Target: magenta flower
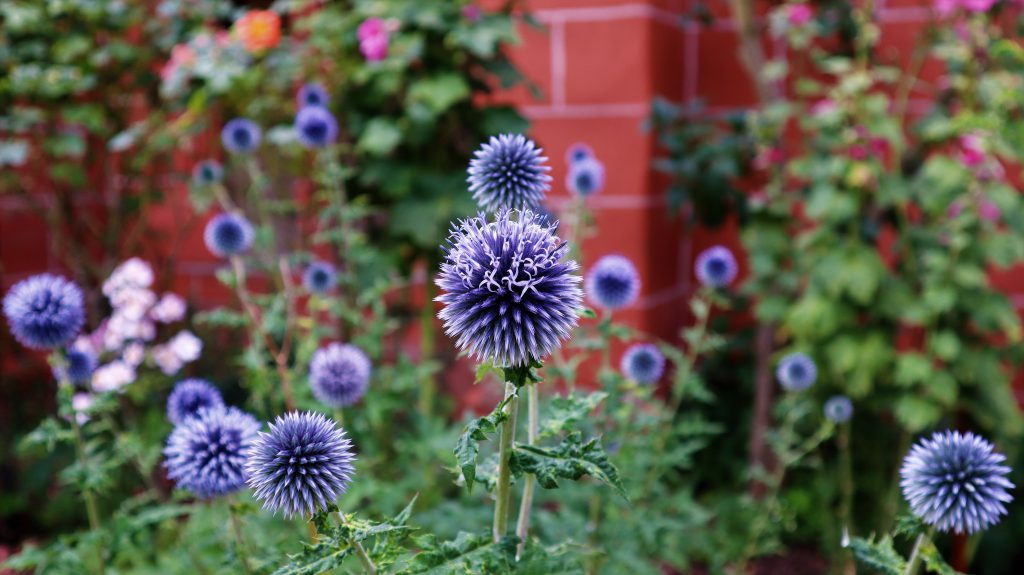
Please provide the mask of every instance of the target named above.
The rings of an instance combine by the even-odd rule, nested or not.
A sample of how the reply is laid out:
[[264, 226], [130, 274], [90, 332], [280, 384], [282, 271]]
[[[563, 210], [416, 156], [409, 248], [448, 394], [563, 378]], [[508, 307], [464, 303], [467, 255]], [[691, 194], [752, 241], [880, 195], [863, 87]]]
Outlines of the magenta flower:
[[988, 12], [996, 2], [996, 0], [960, 0], [960, 4], [966, 11], [979, 13], [982, 12]]
[[975, 168], [983, 164], [986, 157], [986, 153], [983, 139], [979, 134], [973, 133], [960, 136], [959, 141], [959, 145], [961, 149], [960, 158], [964, 165], [969, 168]]
[[803, 26], [810, 22], [813, 17], [813, 11], [807, 4], [799, 3], [787, 6], [786, 13], [787, 21], [794, 26]]
[[993, 223], [998, 222], [1001, 216], [1000, 208], [988, 198], [983, 198], [979, 201], [978, 208], [978, 213], [981, 220]]
[[357, 36], [360, 46], [360, 51], [367, 61], [372, 62], [376, 62], [385, 59], [388, 55], [389, 48], [390, 26], [381, 18], [371, 17], [361, 23], [357, 31]]

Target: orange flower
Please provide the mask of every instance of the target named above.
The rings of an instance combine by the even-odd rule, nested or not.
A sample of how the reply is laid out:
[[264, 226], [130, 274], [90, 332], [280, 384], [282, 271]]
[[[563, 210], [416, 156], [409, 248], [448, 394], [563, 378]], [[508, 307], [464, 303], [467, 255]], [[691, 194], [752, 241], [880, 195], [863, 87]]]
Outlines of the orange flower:
[[279, 43], [281, 35], [281, 26], [279, 14], [269, 10], [257, 10], [248, 12], [234, 24], [233, 32], [249, 52], [258, 53], [274, 47]]

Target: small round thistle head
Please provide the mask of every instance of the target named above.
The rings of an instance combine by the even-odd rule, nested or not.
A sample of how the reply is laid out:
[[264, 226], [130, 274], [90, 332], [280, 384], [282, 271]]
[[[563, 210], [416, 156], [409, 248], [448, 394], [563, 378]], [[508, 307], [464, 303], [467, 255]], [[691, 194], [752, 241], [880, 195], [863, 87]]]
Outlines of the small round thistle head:
[[337, 273], [335, 268], [332, 264], [322, 261], [315, 261], [309, 265], [303, 274], [303, 284], [307, 291], [314, 294], [322, 294], [327, 292], [333, 288], [337, 282]]
[[322, 148], [334, 142], [338, 136], [338, 124], [336, 118], [323, 106], [308, 106], [301, 109], [295, 117], [294, 127], [298, 140], [306, 148]]
[[[79, 349], [70, 349], [66, 355], [66, 365], [63, 369], [63, 374], [69, 382], [82, 384], [89, 382], [98, 364], [98, 360], [94, 354], [88, 351]], [[56, 373], [58, 379], [61, 379], [61, 373]]]
[[39, 274], [18, 282], [8, 291], [3, 301], [3, 310], [13, 335], [23, 345], [32, 349], [50, 349], [69, 343], [79, 332], [86, 321], [82, 293], [76, 284], [61, 277], [49, 274]]
[[326, 107], [329, 102], [329, 94], [322, 84], [315, 82], [304, 84], [299, 90], [297, 96], [298, 104], [300, 108], [312, 106]]
[[735, 280], [738, 272], [738, 268], [735, 258], [730, 250], [723, 246], [715, 246], [705, 250], [698, 255], [695, 264], [695, 273], [698, 280], [702, 285], [715, 288], [719, 288], [727, 286]]
[[222, 143], [229, 152], [245, 154], [254, 150], [259, 146], [262, 136], [260, 128], [255, 122], [245, 118], [235, 118], [226, 123], [222, 129], [221, 136]]
[[183, 423], [187, 419], [195, 415], [202, 409], [223, 407], [224, 403], [219, 390], [206, 380], [195, 378], [189, 378], [178, 382], [168, 397], [167, 406], [167, 416], [170, 422], [176, 425]]
[[209, 221], [204, 231], [204, 240], [207, 247], [213, 254], [219, 257], [225, 257], [242, 254], [250, 249], [254, 236], [253, 227], [245, 217], [239, 214], [225, 213], [216, 216]]
[[940, 531], [972, 534], [996, 524], [1006, 512], [1005, 504], [1013, 500], [1009, 492], [1014, 486], [1006, 477], [1011, 468], [1002, 465], [1006, 456], [994, 451], [993, 445], [981, 437], [969, 432], [944, 431], [935, 433], [931, 438], [918, 442], [904, 459], [901, 469], [901, 487], [913, 514]]
[[851, 419], [854, 410], [852, 402], [847, 396], [841, 395], [830, 397], [824, 404], [823, 411], [826, 418], [834, 423], [839, 424], [845, 423]]
[[468, 170], [469, 189], [482, 211], [495, 212], [503, 208], [518, 209], [533, 209], [540, 204], [550, 187], [551, 176], [547, 174], [551, 168], [544, 163], [548, 160], [534, 142], [519, 134], [504, 134], [490, 139], [477, 150]]
[[254, 444], [261, 426], [254, 417], [233, 407], [229, 408], [219, 406], [202, 409], [176, 426], [169, 437], [164, 452], [166, 459], [164, 464], [170, 479], [174, 480], [178, 487], [185, 489], [202, 498], [209, 498], [234, 492], [245, 485], [245, 465], [248, 452]]
[[209, 159], [198, 162], [193, 168], [192, 173], [192, 182], [198, 186], [208, 186], [221, 181], [224, 174], [222, 165], [215, 160]]
[[583, 197], [587, 197], [598, 193], [603, 190], [605, 183], [605, 171], [603, 163], [595, 158], [590, 157], [578, 161], [571, 164], [566, 177], [566, 185], [570, 192]]
[[623, 374], [628, 378], [638, 383], [650, 385], [656, 383], [664, 373], [665, 363], [665, 358], [656, 345], [652, 344], [635, 344], [626, 350], [622, 358], [620, 368]]
[[320, 414], [308, 412], [292, 412], [279, 417], [270, 427], [269, 433], [261, 432], [249, 453], [246, 465], [247, 483], [254, 491], [254, 496], [263, 503], [263, 508], [282, 512], [286, 518], [298, 515], [306, 516], [325, 509], [346, 491], [354, 471], [352, 445], [344, 430]]
[[817, 375], [817, 369], [813, 360], [804, 353], [797, 352], [786, 355], [781, 359], [776, 368], [776, 377], [780, 384], [785, 390], [794, 392], [806, 390], [815, 383]]
[[518, 212], [502, 209], [491, 222], [484, 215], [461, 221], [450, 233], [446, 255], [435, 283], [445, 292], [435, 299], [445, 305], [439, 314], [448, 335], [456, 339], [456, 346], [478, 360], [491, 362], [500, 367], [526, 366], [547, 356], [567, 338], [577, 323], [582, 300], [576, 261], [563, 259], [569, 247], [555, 235], [552, 224], [530, 211]]
[[362, 350], [351, 344], [332, 343], [315, 352], [310, 363], [309, 380], [315, 397], [328, 406], [337, 408], [350, 406], [359, 401], [367, 390], [372, 369], [370, 360]]
[[566, 153], [566, 160], [570, 165], [591, 158], [595, 157], [593, 150], [589, 145], [580, 142], [574, 144], [569, 147]]
[[585, 285], [586, 292], [589, 300], [597, 306], [611, 310], [618, 309], [632, 304], [636, 299], [640, 290], [640, 281], [638, 273], [633, 263], [626, 257], [619, 255], [607, 255], [598, 260], [587, 275]]

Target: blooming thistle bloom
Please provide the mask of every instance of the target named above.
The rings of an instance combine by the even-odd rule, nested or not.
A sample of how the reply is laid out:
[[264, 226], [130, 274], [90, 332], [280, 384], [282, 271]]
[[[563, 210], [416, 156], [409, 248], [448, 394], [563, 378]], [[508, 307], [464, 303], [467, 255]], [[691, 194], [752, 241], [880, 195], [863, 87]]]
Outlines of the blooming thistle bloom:
[[322, 148], [334, 142], [338, 135], [338, 125], [334, 116], [325, 108], [321, 106], [308, 106], [301, 109], [295, 117], [294, 126], [299, 142], [307, 148]]
[[248, 452], [255, 442], [261, 426], [254, 417], [238, 409], [218, 407], [200, 409], [194, 416], [187, 418], [176, 426], [169, 437], [164, 452], [166, 458], [165, 465], [170, 479], [174, 480], [179, 487], [187, 490], [202, 498], [208, 498], [233, 492], [244, 486], [246, 477], [245, 466]]
[[901, 469], [901, 487], [914, 515], [940, 530], [971, 534], [988, 528], [998, 522], [1000, 516], [1006, 513], [1005, 503], [1012, 501], [1012, 497], [1007, 491], [1015, 486], [1005, 477], [1011, 469], [1003, 464], [1005, 456], [994, 451], [993, 445], [981, 437], [969, 432], [944, 431], [935, 433], [931, 438], [918, 442], [904, 459]]
[[642, 384], [655, 384], [663, 375], [665, 364], [665, 358], [656, 345], [652, 344], [635, 344], [626, 350], [622, 358], [620, 368], [623, 374], [630, 379]]
[[604, 188], [605, 180], [604, 164], [595, 158], [591, 157], [572, 163], [566, 177], [566, 186], [573, 193], [585, 197], [598, 193]]
[[586, 278], [585, 288], [589, 299], [595, 304], [603, 308], [614, 310], [630, 305], [636, 300], [640, 290], [640, 281], [638, 273], [633, 263], [625, 257], [620, 255], [608, 255], [601, 258], [594, 264]]
[[206, 226], [204, 234], [204, 241], [209, 250], [215, 255], [222, 257], [236, 255], [246, 252], [252, 245], [254, 233], [252, 226], [244, 216], [237, 214], [228, 213], [215, 216]]
[[190, 417], [197, 414], [201, 409], [219, 407], [223, 407], [224, 403], [219, 390], [206, 380], [195, 378], [191, 378], [178, 381], [168, 398], [167, 405], [167, 416], [169, 421], [175, 425], [180, 424]]
[[321, 261], [317, 261], [310, 264], [305, 271], [302, 279], [304, 287], [311, 293], [318, 294], [322, 294], [327, 292], [334, 287], [337, 281], [337, 273], [335, 267], [330, 263]]
[[582, 143], [576, 143], [569, 147], [566, 153], [566, 159], [570, 166], [575, 163], [594, 157], [594, 153], [592, 149], [589, 145]]
[[781, 386], [788, 391], [803, 391], [814, 385], [817, 375], [817, 369], [813, 360], [805, 354], [797, 352], [786, 355], [780, 361], [776, 369], [776, 376]]
[[305, 84], [298, 90], [297, 98], [300, 109], [310, 106], [326, 107], [329, 102], [329, 95], [323, 85], [319, 83], [314, 82]]
[[276, 12], [269, 10], [254, 10], [248, 12], [235, 22], [232, 31], [250, 53], [260, 53], [275, 46], [280, 42], [281, 34], [281, 22], [280, 17]]
[[236, 153], [247, 153], [256, 149], [260, 144], [262, 136], [261, 130], [255, 122], [246, 118], [235, 118], [226, 123], [222, 129], [221, 136], [222, 143], [228, 151]]
[[269, 433], [260, 432], [248, 456], [245, 468], [248, 484], [254, 491], [254, 496], [263, 503], [263, 509], [283, 512], [284, 516], [309, 515], [324, 509], [346, 491], [354, 470], [352, 445], [344, 430], [320, 414], [308, 412], [292, 412], [279, 417], [271, 424]]
[[551, 176], [547, 174], [551, 168], [545, 164], [547, 158], [541, 155], [543, 150], [521, 134], [506, 134], [493, 137], [476, 151], [468, 169], [469, 190], [482, 210], [492, 212], [503, 208], [518, 209], [534, 209], [543, 199], [550, 186]]
[[829, 420], [837, 424], [841, 424], [849, 421], [853, 414], [853, 405], [850, 399], [843, 395], [839, 395], [829, 398], [825, 403], [823, 409], [825, 417]]
[[82, 293], [76, 284], [61, 277], [49, 274], [39, 274], [18, 282], [8, 291], [3, 301], [3, 310], [14, 337], [24, 346], [34, 349], [48, 349], [66, 344], [78, 334], [85, 322], [85, 313]]
[[192, 173], [192, 182], [198, 186], [207, 186], [222, 181], [224, 172], [222, 165], [217, 161], [208, 159], [197, 163], [193, 168]]
[[336, 343], [332, 343], [314, 353], [310, 364], [309, 379], [311, 387], [316, 398], [325, 404], [335, 408], [353, 405], [360, 400], [367, 390], [372, 369], [370, 360], [361, 349], [353, 345]]
[[73, 383], [84, 383], [89, 381], [97, 366], [97, 359], [95, 355], [85, 350], [71, 349], [66, 353], [66, 366], [63, 372], [67, 379]]
[[715, 246], [705, 250], [698, 255], [695, 264], [695, 274], [698, 280], [703, 285], [716, 288], [726, 287], [734, 281], [738, 273], [738, 268], [735, 258], [729, 249], [723, 246]]
[[450, 233], [446, 255], [435, 283], [445, 292], [435, 299], [445, 305], [439, 314], [448, 335], [456, 339], [457, 346], [478, 360], [489, 361], [498, 366], [524, 366], [539, 360], [558, 347], [576, 325], [582, 300], [576, 261], [562, 259], [569, 247], [555, 235], [551, 223], [530, 211], [501, 210], [490, 223], [484, 216], [463, 220]]

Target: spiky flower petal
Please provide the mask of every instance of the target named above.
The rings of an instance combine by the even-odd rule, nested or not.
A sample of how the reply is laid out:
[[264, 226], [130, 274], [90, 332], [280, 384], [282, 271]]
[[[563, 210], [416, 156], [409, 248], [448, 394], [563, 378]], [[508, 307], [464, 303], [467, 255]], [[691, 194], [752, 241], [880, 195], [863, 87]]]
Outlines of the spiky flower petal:
[[665, 357], [655, 344], [635, 344], [626, 350], [622, 358], [620, 367], [623, 374], [630, 379], [640, 384], [654, 384], [660, 379], [664, 372], [665, 364]]
[[1006, 512], [1005, 504], [1013, 500], [1008, 491], [1015, 487], [1006, 477], [1011, 468], [1002, 465], [1006, 456], [994, 451], [994, 446], [983, 438], [970, 432], [945, 431], [936, 433], [931, 437], [916, 444], [905, 458], [901, 470], [901, 487], [914, 515], [941, 531], [951, 531], [969, 534], [984, 530], [997, 523]]
[[329, 102], [329, 94], [322, 84], [314, 82], [303, 85], [298, 92], [297, 96], [299, 107], [302, 108], [309, 106], [318, 106], [325, 107]]
[[244, 118], [235, 118], [226, 123], [222, 129], [221, 136], [222, 143], [227, 150], [234, 153], [247, 153], [256, 149], [259, 145], [262, 138], [262, 134], [261, 130], [257, 124], [251, 120]]
[[224, 173], [222, 165], [215, 160], [209, 159], [198, 162], [193, 168], [192, 173], [192, 182], [198, 186], [206, 186], [222, 181]]
[[250, 452], [246, 467], [248, 485], [254, 490], [255, 497], [263, 503], [263, 508], [281, 512], [287, 517], [298, 515], [306, 516], [325, 509], [346, 491], [354, 471], [352, 445], [344, 430], [322, 415], [309, 412], [292, 412], [278, 418], [270, 427], [270, 433], [261, 432]]
[[525, 366], [548, 355], [568, 337], [577, 323], [582, 300], [576, 261], [563, 259], [569, 247], [556, 236], [551, 223], [529, 210], [521, 212], [501, 210], [491, 222], [483, 215], [462, 221], [451, 231], [446, 256], [435, 283], [445, 292], [436, 300], [446, 305], [439, 314], [448, 335], [456, 339], [457, 346], [475, 358], [502, 367]]
[[[67, 352], [66, 357], [67, 364], [63, 372], [69, 382], [76, 383], [86, 383], [90, 381], [93, 373], [98, 365], [97, 357], [92, 353], [88, 351], [80, 349], [72, 349]], [[59, 373], [57, 378], [60, 379]]]
[[327, 292], [333, 288], [337, 282], [337, 273], [335, 268], [332, 264], [322, 261], [317, 261], [310, 264], [305, 271], [302, 279], [304, 287], [311, 293], [318, 294], [322, 294]]
[[608, 255], [599, 259], [592, 267], [586, 278], [585, 286], [587, 295], [591, 302], [600, 307], [612, 310], [618, 309], [632, 304], [636, 299], [640, 290], [640, 282], [639, 275], [635, 266], [628, 258], [620, 255]]
[[540, 204], [550, 187], [551, 176], [547, 174], [551, 168], [545, 164], [547, 158], [541, 155], [543, 150], [522, 135], [506, 134], [490, 138], [488, 143], [483, 144], [471, 161], [468, 173], [469, 190], [481, 209], [488, 212], [495, 212], [503, 208], [520, 209], [534, 209]]
[[59, 276], [48, 274], [40, 274], [18, 282], [8, 291], [3, 301], [3, 310], [14, 337], [24, 346], [34, 349], [50, 349], [67, 343], [77, 335], [85, 323], [85, 315], [82, 292], [77, 285]]
[[814, 362], [810, 357], [803, 353], [796, 352], [786, 355], [781, 359], [776, 368], [776, 377], [779, 383], [785, 390], [794, 392], [806, 390], [815, 383], [817, 376], [817, 368]]
[[314, 394], [320, 401], [332, 407], [346, 407], [354, 404], [360, 400], [367, 390], [372, 369], [371, 362], [364, 352], [354, 345], [333, 343], [318, 350], [314, 354], [310, 364], [309, 381]]
[[197, 414], [200, 410], [210, 408], [223, 407], [224, 403], [219, 390], [206, 380], [195, 378], [189, 378], [178, 382], [168, 397], [167, 406], [167, 416], [169, 421], [176, 425]]
[[245, 483], [245, 464], [248, 450], [253, 446], [261, 426], [254, 417], [237, 409], [220, 406], [201, 410], [177, 425], [168, 439], [164, 453], [166, 457], [165, 465], [170, 479], [174, 480], [179, 487], [187, 490], [202, 498], [209, 498], [239, 490]]
[[702, 285], [719, 288], [727, 286], [735, 280], [738, 272], [738, 268], [735, 258], [730, 250], [723, 246], [715, 246], [705, 250], [698, 255], [695, 265], [695, 273], [698, 280]]
[[825, 403], [823, 409], [826, 418], [835, 423], [840, 424], [849, 421], [853, 414], [854, 409], [852, 402], [847, 396], [841, 395], [830, 397]]
[[334, 142], [338, 136], [338, 123], [332, 113], [322, 106], [308, 106], [301, 109], [295, 117], [294, 127], [299, 143], [308, 148], [322, 148]]
[[230, 213], [217, 215], [207, 223], [204, 233], [204, 240], [207, 247], [215, 256], [224, 257], [245, 253], [251, 247], [254, 236], [254, 231], [250, 222], [242, 215]]
[[603, 190], [605, 182], [605, 171], [603, 163], [593, 157], [574, 162], [570, 167], [566, 179], [566, 185], [570, 192], [585, 197], [596, 194]]

